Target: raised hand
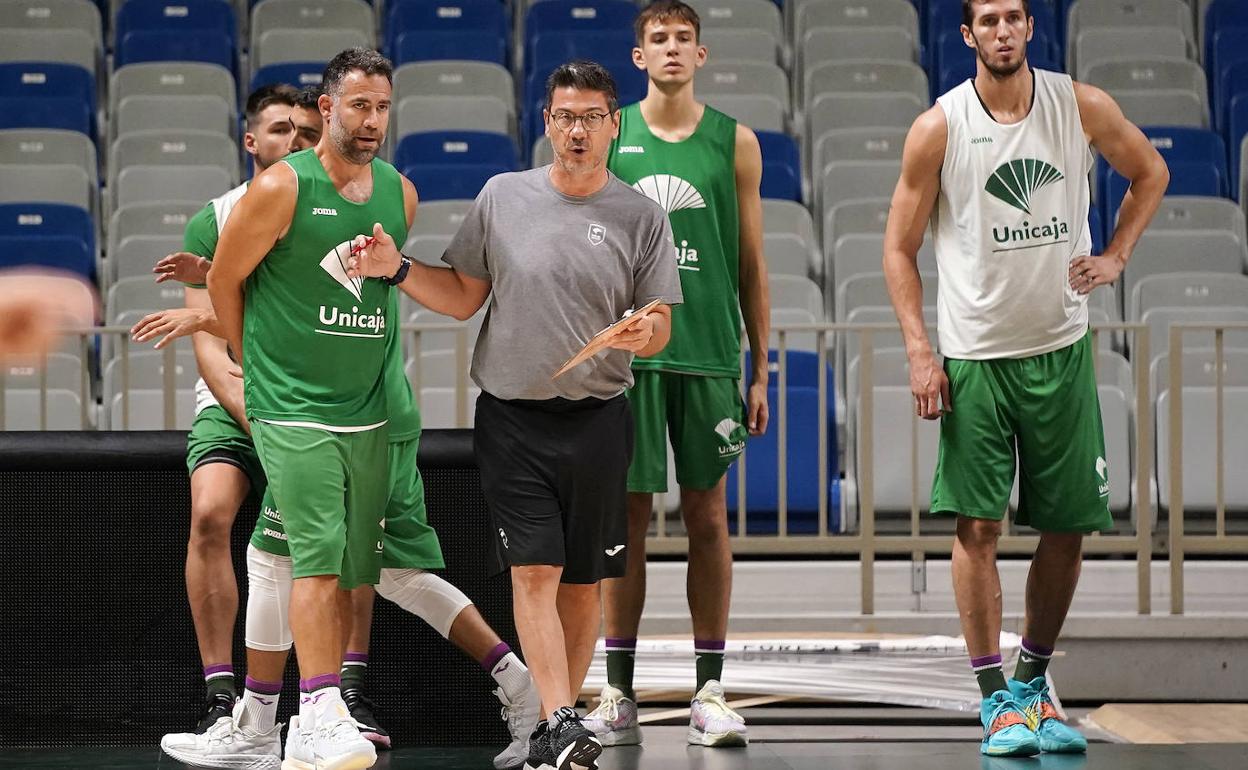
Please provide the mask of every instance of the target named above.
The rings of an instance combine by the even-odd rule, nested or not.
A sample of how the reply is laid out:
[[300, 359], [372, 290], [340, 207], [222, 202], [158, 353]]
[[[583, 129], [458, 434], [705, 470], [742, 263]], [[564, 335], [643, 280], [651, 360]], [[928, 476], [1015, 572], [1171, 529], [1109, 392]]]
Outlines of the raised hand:
[[153, 269], [153, 273], [157, 274], [156, 283], [174, 280], [189, 284], [202, 285], [206, 284], [208, 271], [211, 265], [211, 261], [188, 252], [176, 252], [166, 256], [157, 262]]
[[380, 223], [374, 223], [372, 238], [357, 236], [352, 243], [351, 254], [348, 261], [348, 275], [353, 278], [388, 278], [396, 274], [401, 266], [400, 253], [393, 239], [385, 232]]
[[161, 349], [180, 337], [185, 337], [200, 331], [206, 331], [215, 320], [215, 315], [207, 309], [195, 308], [172, 308], [148, 314], [131, 328], [132, 339], [136, 342], [146, 342], [160, 335], [165, 335], [155, 344], [154, 349]]

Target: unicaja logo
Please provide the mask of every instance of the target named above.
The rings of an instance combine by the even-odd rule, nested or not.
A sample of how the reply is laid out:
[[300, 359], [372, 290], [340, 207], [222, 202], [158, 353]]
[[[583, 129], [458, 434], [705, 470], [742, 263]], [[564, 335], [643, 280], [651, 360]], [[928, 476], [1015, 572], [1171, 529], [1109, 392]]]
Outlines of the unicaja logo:
[[1030, 204], [1033, 193], [1064, 178], [1060, 171], [1048, 163], [1035, 159], [1019, 159], [1001, 165], [990, 177], [985, 186], [985, 191], [1011, 206], [1031, 215]]

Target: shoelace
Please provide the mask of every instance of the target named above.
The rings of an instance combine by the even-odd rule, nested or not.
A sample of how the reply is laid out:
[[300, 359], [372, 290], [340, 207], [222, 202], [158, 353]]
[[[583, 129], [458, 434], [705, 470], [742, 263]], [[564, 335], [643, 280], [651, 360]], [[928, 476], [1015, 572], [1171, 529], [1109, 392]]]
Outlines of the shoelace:
[[500, 717], [507, 723], [509, 732], [513, 737], [520, 738], [525, 736], [517, 732], [523, 728], [524, 710], [519, 704], [513, 704], [509, 702], [502, 706]]
[[[993, 711], [991, 717], [988, 722], [987, 731], [992, 731], [994, 726], [1002, 715], [1007, 712], [1014, 711], [1022, 711], [1017, 702], [1007, 700], [999, 703]], [[1023, 725], [1029, 724], [1026, 712], [1023, 710], [1021, 717]]]
[[1047, 684], [1045, 685], [1027, 700], [1023, 706], [1024, 712], [1028, 719], [1029, 726], [1034, 730], [1038, 728], [1040, 724], [1046, 716], [1044, 707], [1047, 703], [1051, 710], [1056, 711], [1049, 696]]
[[738, 721], [743, 721], [742, 717], [728, 706], [722, 696], [718, 695], [711, 695], [699, 700], [705, 704], [712, 705], [721, 710], [728, 716]]
[[210, 746], [215, 745], [233, 743], [236, 730], [236, 725], [232, 717], [219, 719], [214, 723], [204, 735], [208, 740]]
[[352, 719], [340, 719], [327, 726], [326, 732], [329, 737], [336, 741], [350, 741], [359, 737], [359, 731], [357, 727], [357, 723]]
[[587, 718], [592, 718], [597, 717], [609, 722], [615, 722], [619, 717], [619, 708], [622, 698], [618, 698], [611, 696], [604, 699], [600, 704]]

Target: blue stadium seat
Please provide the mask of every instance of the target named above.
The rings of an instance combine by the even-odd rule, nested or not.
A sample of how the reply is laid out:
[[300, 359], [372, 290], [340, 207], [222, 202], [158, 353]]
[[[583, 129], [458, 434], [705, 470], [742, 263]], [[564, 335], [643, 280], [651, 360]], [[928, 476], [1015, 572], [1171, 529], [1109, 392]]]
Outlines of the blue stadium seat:
[[[789, 387], [817, 387], [818, 365], [818, 354], [810, 351], [786, 350], [786, 379]], [[779, 351], [773, 348], [768, 351], [769, 370], [771, 374], [769, 386], [778, 386], [778, 368]], [[828, 389], [832, 388], [834, 383], [833, 374], [830, 357], [825, 357], [825, 363]], [[746, 372], [752, 371], [752, 352], [747, 349], [744, 354], [745, 358], [744, 368]]]
[[[1222, 137], [1210, 130], [1187, 127], [1148, 126], [1140, 128], [1171, 167], [1171, 185], [1167, 194], [1184, 194], [1175, 189], [1175, 164], [1182, 164], [1179, 172], [1191, 172], [1192, 168], [1210, 164], [1222, 179], [1216, 186], [1217, 192], [1199, 192], [1191, 194], [1225, 197], [1229, 176], [1226, 163], [1227, 153]], [[1102, 157], [1098, 161], [1096, 177], [1096, 197], [1102, 208], [1103, 220], [1107, 230], [1112, 231], [1114, 220], [1106, 205], [1112, 200], [1114, 213], [1121, 200], [1122, 192], [1115, 199], [1108, 189], [1108, 183], [1112, 170]], [[1206, 189], [1203, 182], [1186, 179], [1179, 181], [1182, 186], [1200, 185], [1200, 189]], [[1195, 171], [1198, 179], [1206, 178], [1205, 172]], [[1122, 191], [1126, 190], [1125, 185], [1119, 185]]]
[[95, 137], [96, 89], [93, 76], [84, 69], [72, 64], [19, 62], [0, 64], [0, 129], [21, 128], [53, 128], [75, 131]]
[[760, 146], [763, 164], [760, 197], [799, 201], [801, 200], [800, 158], [797, 143], [791, 136], [781, 133], [761, 131], [756, 132]]
[[1205, 10], [1204, 44], [1205, 46], [1204, 55], [1207, 71], [1210, 75], [1210, 84], [1212, 89], [1214, 71], [1208, 67], [1214, 58], [1215, 40], [1219, 32], [1234, 29], [1248, 29], [1248, 5], [1239, 0], [1214, 0]]
[[1103, 254], [1106, 235], [1099, 209], [1094, 205], [1089, 208], [1088, 224], [1092, 241], [1092, 254], [1096, 255]]
[[1231, 157], [1230, 180], [1234, 180], [1231, 184], [1236, 198], [1239, 194], [1238, 183], [1241, 166], [1243, 162], [1240, 152], [1243, 138], [1248, 132], [1248, 89], [1233, 97], [1230, 102], [1227, 119], [1227, 144]]
[[1246, 87], [1242, 80], [1237, 82], [1232, 80], [1234, 74], [1243, 72], [1242, 68], [1233, 69], [1237, 64], [1248, 61], [1248, 28], [1233, 27], [1228, 29], [1223, 29], [1213, 34], [1211, 57], [1204, 62], [1210, 91], [1210, 101], [1215, 117], [1215, 125], [1225, 128], [1225, 113], [1229, 106], [1229, 102], [1234, 92], [1241, 92]]
[[399, 0], [388, 9], [384, 44], [397, 65], [411, 61], [422, 61], [442, 59], [478, 60], [505, 64], [509, 29], [504, 5], [497, 0]]
[[1212, 102], [1213, 124], [1215, 129], [1225, 134], [1227, 127], [1227, 114], [1230, 102], [1236, 95], [1248, 92], [1248, 58], [1231, 62], [1223, 69], [1220, 84], [1209, 83], [1210, 90], [1217, 94], [1216, 100]]
[[35, 265], [64, 269], [94, 280], [95, 272], [95, 229], [89, 214], [85, 210], [75, 206], [43, 203], [0, 204], [0, 267]]
[[517, 151], [513, 140], [504, 134], [480, 131], [434, 131], [409, 134], [401, 138], [395, 153], [395, 166], [404, 167], [416, 164], [437, 164], [446, 165], [469, 164], [495, 164], [514, 171], [518, 166]]
[[237, 29], [232, 4], [219, 0], [128, 0], [118, 12], [116, 20], [116, 35], [115, 68], [137, 62], [174, 60], [183, 61], [201, 61], [219, 64], [234, 73]]
[[273, 84], [288, 84], [301, 87], [320, 84], [323, 71], [327, 62], [286, 62], [278, 64], [267, 65], [258, 69], [251, 79], [250, 90], [253, 91], [262, 86]]
[[[614, 31], [628, 38], [626, 49], [630, 52], [633, 44], [632, 23], [638, 12], [637, 6], [625, 0], [545, 0], [534, 4], [525, 15], [525, 64], [533, 64], [534, 47], [538, 38], [542, 36], [565, 36], [570, 37], [586, 32]], [[600, 49], [599, 53], [612, 49]]]
[[[1203, 196], [1210, 197], [1226, 197], [1226, 179], [1224, 169], [1212, 163], [1201, 162], [1167, 161], [1170, 173], [1170, 180], [1165, 195]], [[1121, 202], [1129, 186], [1128, 181], [1116, 172], [1111, 171], [1107, 179], [1106, 200], [1103, 206], [1103, 215], [1107, 230], [1112, 231]]]
[[[835, 409], [830, 387], [826, 414], [819, 415], [817, 388], [804, 386], [790, 386], [786, 392], [787, 431], [786, 448], [788, 533], [805, 534], [816, 532], [818, 525], [817, 515], [820, 495], [828, 495], [828, 531], [835, 532], [839, 527], [839, 510]], [[777, 533], [779, 419], [778, 388], [768, 387], [768, 399], [771, 421], [765, 435], [747, 439], [745, 454], [747, 530], [752, 534]], [[828, 441], [828, 490], [818, 489], [818, 427], [820, 419], [824, 419]], [[737, 509], [737, 474], [739, 463], [729, 469], [726, 485], [728, 510], [733, 514]], [[729, 523], [730, 531], [736, 531], [736, 518], [730, 514]]]

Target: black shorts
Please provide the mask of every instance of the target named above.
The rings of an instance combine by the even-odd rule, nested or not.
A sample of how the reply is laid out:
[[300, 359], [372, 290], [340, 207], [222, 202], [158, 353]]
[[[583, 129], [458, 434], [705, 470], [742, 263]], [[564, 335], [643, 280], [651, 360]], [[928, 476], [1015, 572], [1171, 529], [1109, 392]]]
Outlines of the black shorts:
[[500, 400], [484, 392], [477, 400], [474, 435], [474, 448], [494, 534], [497, 572], [513, 566], [546, 565], [563, 566], [562, 583], [588, 584], [625, 574], [627, 537], [626, 481], [633, 448], [633, 423], [627, 399], [622, 395], [609, 400], [594, 399], [570, 400], [560, 398], [543, 401]]

